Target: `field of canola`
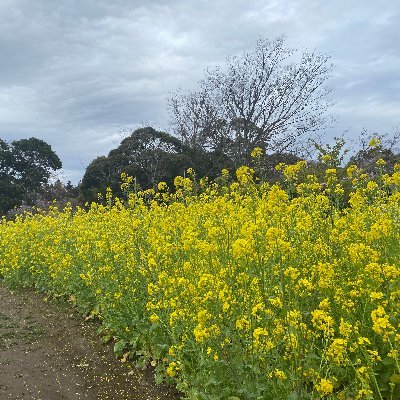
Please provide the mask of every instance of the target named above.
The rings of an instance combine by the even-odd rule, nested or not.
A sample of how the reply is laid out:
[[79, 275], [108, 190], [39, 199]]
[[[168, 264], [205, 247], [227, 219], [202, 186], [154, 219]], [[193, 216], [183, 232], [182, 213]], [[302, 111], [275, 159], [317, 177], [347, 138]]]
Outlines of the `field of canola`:
[[[103, 324], [103, 335], [115, 338], [115, 350], [122, 360], [139, 358], [155, 366], [159, 378], [176, 385], [190, 399], [292, 399], [400, 399], [400, 306], [400, 166], [396, 166], [393, 173], [370, 180], [355, 167], [349, 167], [347, 181], [352, 187], [348, 207], [337, 207], [344, 192], [334, 169], [326, 170], [323, 185], [311, 174], [300, 181], [298, 175], [305, 166], [304, 161], [292, 166], [279, 166], [286, 178], [283, 186], [254, 183], [252, 170], [247, 167], [238, 168], [236, 181], [231, 183], [225, 170], [215, 184], [204, 180], [196, 182], [193, 175], [175, 178], [176, 191], [170, 193], [164, 183], [159, 184], [158, 190], [129, 195], [126, 205], [108, 193], [106, 206], [94, 204], [87, 210], [66, 210], [21, 217], [13, 222], [3, 220], [0, 226], [0, 274], [8, 284], [21, 284], [66, 297], [83, 313], [100, 319]], [[124, 187], [130, 186], [131, 178], [124, 176]]]

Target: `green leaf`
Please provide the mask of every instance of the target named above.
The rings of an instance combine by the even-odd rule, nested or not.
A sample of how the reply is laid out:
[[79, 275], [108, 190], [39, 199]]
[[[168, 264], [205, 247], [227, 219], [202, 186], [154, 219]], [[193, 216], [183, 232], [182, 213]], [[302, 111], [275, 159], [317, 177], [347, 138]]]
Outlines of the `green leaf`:
[[104, 344], [106, 344], [110, 342], [112, 338], [112, 336], [110, 335], [103, 335], [101, 338], [101, 342]]
[[395, 365], [395, 363], [393, 359], [389, 357], [385, 357], [384, 359], [383, 357], [382, 364], [386, 366], [391, 366]]
[[162, 374], [156, 374], [155, 377], [155, 382], [158, 386], [159, 385], [163, 382], [164, 378]]
[[125, 349], [127, 344], [126, 340], [122, 339], [118, 341], [117, 341], [114, 346], [114, 351], [118, 357], [122, 356], [123, 353]]
[[400, 374], [393, 374], [392, 376], [391, 374], [390, 381], [391, 382], [395, 384], [400, 384]]
[[287, 400], [300, 400], [300, 397], [298, 393], [294, 392], [293, 392], [289, 394], [287, 398]]

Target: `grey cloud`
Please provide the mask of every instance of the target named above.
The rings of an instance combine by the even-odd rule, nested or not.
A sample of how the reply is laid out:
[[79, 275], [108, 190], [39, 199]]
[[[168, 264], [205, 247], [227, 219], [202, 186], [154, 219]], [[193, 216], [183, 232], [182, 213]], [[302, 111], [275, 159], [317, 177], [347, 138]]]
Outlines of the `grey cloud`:
[[337, 103], [335, 109], [339, 122], [335, 129], [327, 132], [328, 136], [349, 128], [352, 135], [358, 134], [364, 126], [371, 130], [384, 129], [389, 130], [400, 122], [400, 67], [399, 28], [400, 6], [397, 0], [368, 2], [348, 1], [324, 2], [313, 0], [252, 0], [245, 2], [237, 0], [200, 0], [196, 2], [181, 0], [133, 1], [83, 0], [1, 0], [0, 9], [0, 137], [7, 140], [35, 135], [49, 142], [63, 160], [65, 176], [77, 181], [90, 161], [97, 156], [105, 154], [118, 143], [120, 127], [133, 126], [146, 122], [166, 131], [169, 123], [164, 101], [169, 92], [180, 87], [187, 89], [194, 87], [208, 65], [224, 65], [225, 56], [253, 48], [258, 38], [286, 34], [289, 46], [321, 50], [331, 54], [335, 67], [330, 83]]

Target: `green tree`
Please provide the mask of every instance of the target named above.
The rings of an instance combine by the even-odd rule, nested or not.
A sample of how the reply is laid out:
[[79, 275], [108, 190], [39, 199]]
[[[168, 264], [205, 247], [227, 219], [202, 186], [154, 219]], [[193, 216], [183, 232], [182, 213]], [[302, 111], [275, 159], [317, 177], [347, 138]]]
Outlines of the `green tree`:
[[116, 195], [121, 194], [119, 186], [120, 186], [120, 178], [122, 166], [117, 162], [119, 161], [109, 156], [101, 156], [93, 160], [87, 167], [81, 183], [79, 186], [80, 199], [84, 202], [88, 202], [97, 201], [99, 193], [104, 193], [107, 187], [111, 188]]
[[37, 194], [41, 192], [43, 188], [48, 182], [52, 172], [61, 168], [62, 164], [59, 158], [48, 143], [36, 138], [31, 138], [14, 141], [9, 144], [3, 140], [0, 140], [0, 213], [4, 214], [14, 207], [20, 205], [23, 201], [28, 204], [32, 204]]
[[284, 153], [274, 152], [276, 153], [262, 155], [257, 161], [253, 163], [257, 174], [262, 181], [266, 181], [270, 183], [274, 183], [282, 181], [283, 177], [281, 172], [276, 170], [276, 166], [281, 163], [284, 163], [290, 165], [295, 164], [302, 159], [295, 154], [291, 153]]
[[[387, 134], [370, 134], [366, 131], [363, 131], [358, 141], [360, 149], [350, 159], [348, 165], [355, 164], [370, 176], [373, 177], [382, 173], [392, 173], [394, 165], [400, 162], [400, 155], [396, 146], [398, 145], [400, 136], [400, 131], [391, 136]], [[385, 161], [384, 165], [377, 166], [377, 161], [380, 159]]]
[[137, 183], [142, 189], [153, 188], [161, 181], [166, 181], [171, 187], [175, 176], [184, 174], [185, 170], [190, 167], [195, 169], [200, 176], [213, 173], [213, 165], [205, 152], [199, 149], [194, 149], [184, 144], [177, 138], [149, 127], [145, 127], [136, 130], [123, 140], [117, 148], [110, 151], [107, 157], [99, 157], [90, 163], [86, 170], [80, 186], [81, 196], [84, 201], [97, 201], [97, 193], [103, 193], [108, 186], [118, 195], [122, 194], [119, 187], [121, 173], [125, 173], [136, 178]]

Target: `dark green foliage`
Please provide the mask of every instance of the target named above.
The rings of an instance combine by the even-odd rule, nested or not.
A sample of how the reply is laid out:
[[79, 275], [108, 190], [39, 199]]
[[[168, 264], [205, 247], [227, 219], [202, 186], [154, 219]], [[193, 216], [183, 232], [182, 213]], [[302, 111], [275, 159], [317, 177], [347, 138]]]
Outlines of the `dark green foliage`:
[[[382, 174], [391, 173], [393, 170], [394, 165], [400, 162], [399, 146], [400, 140], [400, 131], [390, 134], [369, 133], [365, 129], [358, 138], [356, 144], [359, 149], [350, 159], [347, 166], [349, 166], [353, 164], [360, 168], [372, 178]], [[382, 162], [378, 167], [377, 162], [380, 158], [386, 162], [384, 166]]]
[[275, 152], [275, 153], [263, 155], [260, 159], [255, 162], [253, 162], [257, 176], [264, 181], [275, 183], [283, 179], [282, 173], [276, 170], [276, 166], [281, 163], [284, 163], [290, 165], [295, 164], [302, 159], [293, 153], [279, 152]]
[[61, 168], [62, 164], [60, 160], [49, 144], [37, 138], [32, 138], [14, 141], [9, 144], [0, 139], [0, 213], [4, 214], [14, 207], [20, 205], [23, 201], [29, 204], [33, 203], [35, 196], [43, 190], [43, 186], [48, 183], [50, 177], [52, 172]]
[[[98, 157], [90, 163], [86, 170], [79, 189], [82, 200], [91, 202], [97, 200], [97, 193], [103, 193], [107, 187], [111, 187], [116, 194], [119, 190], [120, 174], [120, 167], [115, 160], [102, 156], [103, 157]], [[114, 161], [115, 165], [112, 165]]]
[[142, 189], [153, 188], [161, 181], [165, 181], [168, 185], [172, 187], [174, 176], [183, 175], [187, 168], [194, 168], [199, 175], [215, 175], [215, 163], [211, 163], [211, 156], [203, 151], [195, 149], [185, 145], [178, 139], [166, 133], [157, 131], [149, 126], [134, 131], [129, 137], [125, 138], [117, 148], [109, 152], [108, 157], [97, 157], [87, 168], [80, 187], [81, 196], [84, 201], [96, 201], [98, 193], [104, 193], [107, 187], [111, 188], [116, 195], [123, 195], [120, 189], [121, 173], [126, 173], [131, 176], [136, 177], [137, 183]]
[[[380, 146], [370, 147], [358, 151], [355, 155], [350, 158], [349, 165], [355, 164], [370, 176], [373, 177], [377, 175], [377, 173], [391, 173], [395, 164], [400, 162], [400, 154], [395, 154], [391, 149]], [[376, 163], [379, 159], [383, 159], [386, 163], [386, 165], [382, 166], [380, 171]]]

